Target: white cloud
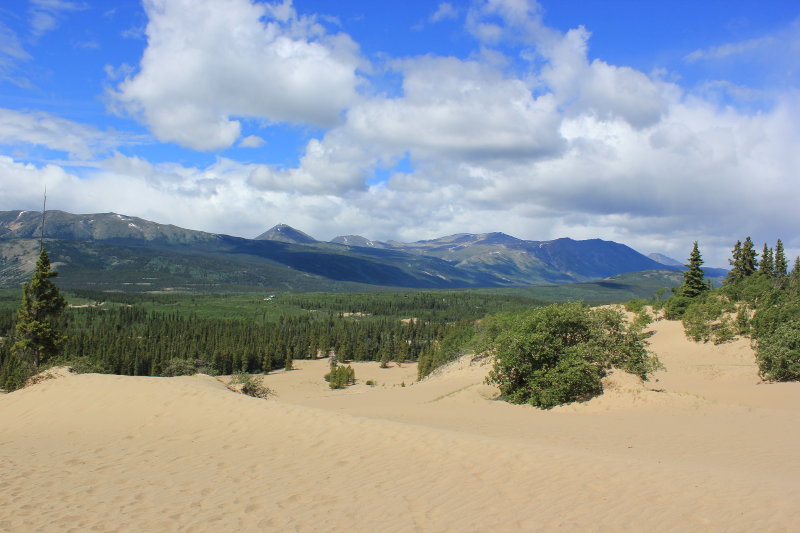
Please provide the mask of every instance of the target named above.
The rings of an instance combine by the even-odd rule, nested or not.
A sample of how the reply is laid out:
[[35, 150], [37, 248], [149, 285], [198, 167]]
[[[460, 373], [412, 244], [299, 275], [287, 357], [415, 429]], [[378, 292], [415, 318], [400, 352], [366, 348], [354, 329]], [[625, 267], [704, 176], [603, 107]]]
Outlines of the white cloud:
[[453, 58], [424, 57], [397, 63], [404, 76], [402, 97], [394, 99], [377, 98], [352, 108], [348, 114], [346, 128], [359, 143], [373, 143], [393, 155], [411, 152], [411, 156], [423, 159], [438, 158], [456, 159], [535, 158], [552, 156], [562, 149], [563, 141], [559, 133], [560, 118], [554, 100], [549, 96], [534, 98], [529, 87], [522, 80], [505, 78], [498, 70], [474, 61], [463, 61]]
[[0, 20], [0, 80], [10, 81], [20, 86], [26, 86], [31, 85], [23, 74], [21, 75], [17, 72], [19, 63], [29, 60], [31, 57], [22, 45], [17, 34]]
[[451, 3], [447, 2], [442, 2], [437, 6], [437, 10], [429, 17], [429, 22], [435, 23], [444, 20], [449, 19], [453, 19], [457, 17], [457, 12]]
[[87, 158], [98, 152], [106, 151], [120, 143], [122, 136], [101, 132], [93, 127], [71, 121], [43, 112], [34, 112], [28, 113], [7, 109], [0, 108], [0, 143], [13, 146], [18, 146], [27, 144], [41, 146], [49, 149], [66, 152], [72, 157], [79, 158]]
[[542, 7], [534, 0], [478, 0], [468, 12], [466, 24], [468, 30], [481, 42], [488, 45], [496, 45], [502, 42], [543, 45], [547, 45], [553, 40], [559, 37], [559, 33], [544, 25], [542, 21]]
[[86, 4], [82, 2], [76, 2], [64, 0], [30, 0], [31, 34], [33, 39], [37, 39], [46, 33], [58, 27], [59, 19], [64, 12], [77, 11], [83, 10], [87, 8]]
[[148, 46], [141, 61], [138, 73], [120, 83], [114, 97], [130, 112], [140, 117], [160, 140], [173, 142], [199, 150], [216, 150], [231, 146], [240, 137], [241, 125], [237, 118], [252, 118], [278, 122], [291, 122], [330, 126], [338, 122], [342, 110], [355, 100], [358, 77], [355, 71], [360, 61], [357, 46], [344, 34], [330, 35], [312, 18], [297, 16], [288, 1], [278, 5], [253, 3], [249, 0], [146, 0]]
[[[426, 56], [387, 60], [386, 68], [403, 80], [397, 95], [388, 96], [371, 87], [356, 97], [358, 49], [346, 36], [330, 36], [311, 18], [298, 17], [289, 3], [256, 5], [244, 0], [205, 3], [193, 10], [176, 0], [148, 0], [148, 46], [138, 72], [118, 85], [118, 102], [138, 111], [158, 137], [200, 149], [261, 146], [264, 140], [255, 135], [242, 138], [240, 120], [254, 118], [262, 125], [280, 121], [324, 124], [322, 131], [306, 142], [295, 169], [221, 159], [203, 168], [153, 162], [116, 153], [102, 160], [102, 147], [113, 146], [104, 133], [44, 114], [0, 114], [0, 140], [34, 143], [81, 157], [95, 156], [94, 168], [76, 176], [57, 165], [36, 167], [5, 158], [0, 161], [0, 208], [37, 207], [45, 180], [58, 208], [76, 211], [115, 211], [188, 227], [254, 237], [275, 223], [285, 222], [324, 240], [339, 234], [360, 234], [373, 239], [415, 240], [460, 232], [501, 231], [528, 239], [601, 237], [627, 243], [643, 252], [660, 251], [684, 260], [696, 238], [709, 265], [723, 267], [733, 241], [749, 234], [758, 243], [783, 238], [792, 255], [800, 253], [800, 211], [794, 206], [800, 155], [800, 96], [796, 89], [782, 92], [775, 105], [754, 113], [718, 105], [713, 91], [748, 91], [727, 82], [710, 82], [688, 94], [679, 85], [625, 66], [589, 58], [590, 33], [582, 27], [562, 33], [544, 26], [538, 4], [519, 0], [489, 0], [474, 4], [467, 14], [468, 30], [478, 38], [479, 49], [469, 58]], [[375, 173], [389, 173], [388, 179], [374, 183]]]
[[471, 181], [482, 178], [452, 171], [463, 161], [481, 162], [489, 166], [505, 160], [534, 161], [555, 156], [566, 147], [559, 130], [561, 119], [554, 99], [548, 95], [534, 98], [529, 87], [521, 80], [505, 78], [497, 69], [472, 61], [464, 61], [454, 58], [421, 57], [396, 63], [396, 67], [404, 74], [403, 95], [397, 98], [376, 98], [353, 105], [347, 113], [345, 124], [331, 130], [321, 139], [311, 139], [296, 169], [278, 170], [263, 166], [252, 171], [251, 184], [262, 189], [338, 194], [365, 189], [364, 182], [378, 169], [392, 167], [397, 160], [407, 156], [418, 166], [449, 180]]
[[265, 140], [259, 136], [253, 135], [249, 135], [249, 136], [242, 138], [239, 144], [240, 147], [249, 148], [259, 148], [265, 144]]
[[651, 78], [639, 71], [628, 67], [617, 67], [597, 59], [589, 62], [587, 56], [589, 34], [583, 27], [567, 31], [564, 37], [544, 48], [543, 53], [549, 63], [542, 69], [541, 78], [550, 88], [563, 106], [577, 114], [590, 113], [603, 120], [620, 118], [637, 128], [642, 128], [656, 123], [666, 110], [668, 94], [676, 92], [674, 86]]
[[732, 43], [727, 43], [722, 45], [714, 46], [701, 50], [696, 50], [686, 56], [684, 60], [690, 63], [703, 60], [718, 60], [749, 52], [772, 45], [775, 40], [771, 37], [761, 37], [740, 42]]

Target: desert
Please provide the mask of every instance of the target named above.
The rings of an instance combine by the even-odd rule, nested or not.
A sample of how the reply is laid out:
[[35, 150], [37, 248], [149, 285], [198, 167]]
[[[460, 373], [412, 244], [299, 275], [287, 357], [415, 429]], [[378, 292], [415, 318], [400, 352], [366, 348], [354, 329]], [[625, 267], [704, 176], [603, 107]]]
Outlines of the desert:
[[680, 321], [659, 320], [651, 324], [650, 348], [666, 367], [647, 382], [616, 371], [606, 378], [604, 394], [590, 401], [544, 410], [496, 401], [497, 390], [484, 382], [492, 359], [465, 356], [418, 382], [413, 362], [383, 369], [375, 362], [353, 363], [358, 383], [343, 390], [331, 390], [323, 379], [328, 360], [297, 361], [293, 371], [272, 371], [263, 381], [275, 394], [265, 400], [232, 393], [221, 378], [200, 375], [169, 378], [67, 373], [0, 397], [0, 529], [6, 531], [441, 531], [794, 531], [800, 472], [800, 383], [761, 383], [748, 339], [717, 345], [686, 340]]

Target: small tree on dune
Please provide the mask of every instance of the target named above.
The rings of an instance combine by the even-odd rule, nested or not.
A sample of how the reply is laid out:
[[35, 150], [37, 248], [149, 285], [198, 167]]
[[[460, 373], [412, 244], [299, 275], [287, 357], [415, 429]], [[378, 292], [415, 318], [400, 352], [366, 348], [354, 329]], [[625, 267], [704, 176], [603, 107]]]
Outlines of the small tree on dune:
[[46, 251], [42, 245], [39, 259], [31, 280], [23, 285], [23, 297], [16, 324], [16, 341], [10, 350], [18, 357], [30, 360], [35, 368], [48, 359], [58, 354], [65, 337], [58, 329], [57, 320], [67, 303], [52, 280], [58, 273], [53, 271]]
[[686, 265], [688, 269], [684, 273], [684, 281], [680, 289], [680, 294], [690, 298], [694, 298], [702, 294], [709, 289], [708, 285], [704, 278], [704, 271], [700, 268], [703, 263], [701, 255], [699, 251], [697, 241], [695, 241], [690, 255], [688, 264]]
[[729, 261], [732, 268], [728, 273], [726, 281], [730, 283], [735, 282], [743, 276], [742, 271], [742, 243], [738, 239], [732, 251], [732, 257]]

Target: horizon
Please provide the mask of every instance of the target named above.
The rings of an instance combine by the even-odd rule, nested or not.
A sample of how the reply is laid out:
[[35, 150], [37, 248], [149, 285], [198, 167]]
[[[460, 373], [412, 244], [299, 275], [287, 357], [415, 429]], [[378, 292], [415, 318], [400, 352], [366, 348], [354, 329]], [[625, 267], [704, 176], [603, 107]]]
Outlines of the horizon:
[[462, 233], [505, 233], [525, 240], [600, 239], [623, 243], [644, 254], [661, 253], [682, 262], [697, 239], [706, 265], [726, 265], [734, 242], [751, 235], [758, 251], [782, 238], [790, 261], [800, 254], [800, 212], [795, 208], [800, 152], [800, 5], [789, 1], [676, 3], [483, 0], [456, 2], [289, 2], [153, 0], [115, 2], [113, 8], [76, 1], [27, 0], [0, 9], [0, 210], [40, 210], [44, 187], [54, 208], [73, 213], [115, 212], [181, 227], [250, 238], [281, 222], [327, 241], [341, 235], [361, 235], [373, 240], [411, 242]]

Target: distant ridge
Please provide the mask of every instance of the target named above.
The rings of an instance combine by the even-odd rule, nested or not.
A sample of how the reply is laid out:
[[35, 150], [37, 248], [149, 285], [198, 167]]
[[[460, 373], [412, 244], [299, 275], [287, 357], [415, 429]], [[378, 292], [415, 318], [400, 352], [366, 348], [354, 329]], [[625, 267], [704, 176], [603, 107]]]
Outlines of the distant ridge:
[[683, 265], [681, 262], [674, 259], [663, 254], [657, 253], [651, 253], [646, 256], [653, 260], [664, 265], [678, 267], [682, 267]]
[[278, 224], [255, 238], [255, 240], [268, 240], [296, 244], [313, 244], [318, 242], [316, 239], [303, 232], [285, 224]]
[[[516, 287], [591, 282], [627, 273], [655, 270], [681, 272], [685, 267], [664, 265], [620, 243], [598, 239], [579, 240], [564, 238], [547, 241], [524, 240], [499, 232], [475, 234], [462, 233], [410, 243], [373, 241], [357, 235], [342, 236], [325, 243], [285, 224], [279, 224], [254, 239], [191, 230], [115, 213], [77, 215], [58, 211], [48, 211], [45, 239], [53, 262], [59, 272], [59, 283], [65, 287], [99, 290], [144, 291], [188, 290], [193, 291], [256, 289], [326, 291], [371, 290], [377, 287], [440, 289], [488, 287]], [[18, 286], [29, 277], [35, 263], [41, 215], [35, 211], [0, 211], [0, 286]], [[706, 277], [724, 276], [725, 271], [705, 268]]]
[[348, 235], [344, 236], [337, 236], [329, 242], [336, 244], [341, 244], [346, 246], [350, 246], [370, 248], [379, 248], [383, 249], [391, 246], [386, 243], [378, 241], [373, 241], [359, 235]]

